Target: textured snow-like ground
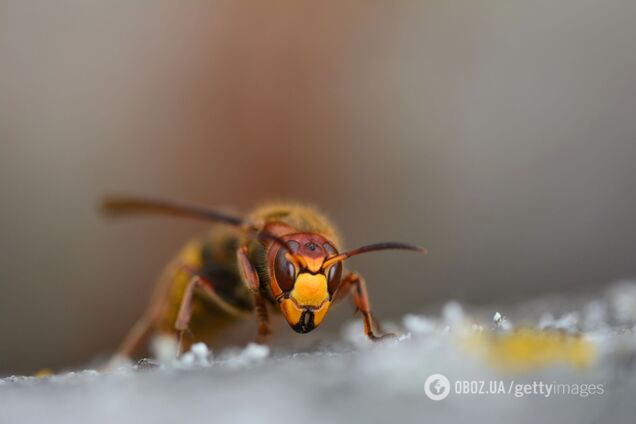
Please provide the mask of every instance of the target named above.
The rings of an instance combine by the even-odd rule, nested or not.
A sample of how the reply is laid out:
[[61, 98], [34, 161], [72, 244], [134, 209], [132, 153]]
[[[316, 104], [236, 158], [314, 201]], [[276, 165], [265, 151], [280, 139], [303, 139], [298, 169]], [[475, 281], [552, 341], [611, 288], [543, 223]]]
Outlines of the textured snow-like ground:
[[[240, 351], [215, 352], [210, 356], [202, 345], [176, 363], [149, 369], [124, 367], [109, 373], [86, 371], [42, 378], [28, 377], [11, 377], [0, 380], [0, 423], [129, 423], [274, 422], [278, 423], [339, 422], [445, 422], [488, 423], [493, 422], [636, 423], [636, 284], [622, 284], [593, 299], [544, 299], [515, 306], [510, 311], [467, 311], [456, 303], [448, 303], [437, 317], [407, 315], [399, 327], [403, 336], [376, 345], [364, 341], [357, 321], [343, 329], [341, 340], [328, 348], [307, 353], [270, 353], [266, 346], [250, 345]], [[475, 344], [486, 347], [491, 338], [513, 334], [522, 324], [581, 340], [593, 353], [584, 365], [557, 360], [541, 366], [512, 370], [498, 367], [498, 357], [487, 359]], [[603, 384], [603, 395], [556, 395], [548, 397], [530, 394], [520, 397], [510, 394], [457, 394], [452, 390], [446, 399], [434, 401], [425, 396], [424, 383], [428, 375], [442, 373], [454, 384], [454, 380], [501, 381], [506, 385], [539, 382], [576, 384]]]

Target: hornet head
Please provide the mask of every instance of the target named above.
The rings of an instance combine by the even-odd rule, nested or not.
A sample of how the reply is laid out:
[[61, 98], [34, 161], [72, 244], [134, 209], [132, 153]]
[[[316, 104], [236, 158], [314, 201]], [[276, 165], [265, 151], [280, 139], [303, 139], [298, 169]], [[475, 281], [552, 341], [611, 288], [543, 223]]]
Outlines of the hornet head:
[[278, 303], [282, 313], [289, 324], [296, 332], [307, 333], [320, 325], [329, 309], [340, 286], [343, 267], [341, 262], [352, 256], [372, 251], [392, 249], [415, 250], [426, 254], [426, 249], [402, 243], [387, 242], [368, 245], [340, 254], [331, 241], [316, 233], [296, 233], [282, 236], [279, 243], [274, 243], [268, 255], [272, 292]]
[[271, 271], [272, 291], [278, 302], [283, 315], [289, 324], [296, 332], [306, 333], [317, 327], [323, 320], [331, 304], [334, 295], [340, 283], [342, 272], [342, 262], [338, 261], [326, 264], [329, 258], [335, 257], [338, 253], [333, 244], [328, 240], [320, 235], [312, 233], [298, 233], [282, 237], [289, 249], [283, 246], [275, 246], [271, 255]]

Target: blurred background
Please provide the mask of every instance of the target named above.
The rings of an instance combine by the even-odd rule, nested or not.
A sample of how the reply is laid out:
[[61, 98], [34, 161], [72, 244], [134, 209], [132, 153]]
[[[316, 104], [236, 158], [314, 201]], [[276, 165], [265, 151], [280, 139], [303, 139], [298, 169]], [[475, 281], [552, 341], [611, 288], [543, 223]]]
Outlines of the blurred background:
[[[97, 212], [98, 199], [106, 193], [131, 193], [187, 201], [207, 206], [232, 205], [243, 211], [269, 199], [294, 199], [317, 205], [338, 224], [347, 247], [383, 240], [404, 240], [430, 247], [428, 258], [393, 251], [352, 259], [349, 265], [367, 276], [371, 301], [380, 318], [396, 318], [408, 312], [419, 312], [451, 298], [478, 304], [508, 301], [550, 292], [597, 290], [617, 279], [636, 276], [636, 48], [636, 3], [617, 0], [509, 1], [264, 1], [113, 1], [105, 2], [0, 0], [0, 375], [79, 365], [113, 350], [144, 307], [158, 271], [188, 238], [205, 230], [207, 225], [159, 218], [109, 221]], [[345, 305], [329, 321], [333, 329], [352, 316]]]

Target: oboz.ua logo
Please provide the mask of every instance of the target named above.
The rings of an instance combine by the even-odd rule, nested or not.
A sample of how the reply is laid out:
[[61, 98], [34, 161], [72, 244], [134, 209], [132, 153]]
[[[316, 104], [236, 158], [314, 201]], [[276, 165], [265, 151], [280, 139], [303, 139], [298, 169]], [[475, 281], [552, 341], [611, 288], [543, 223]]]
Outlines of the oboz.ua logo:
[[438, 401], [446, 398], [450, 391], [450, 383], [447, 377], [441, 374], [433, 374], [426, 379], [424, 386], [425, 393], [431, 400]]

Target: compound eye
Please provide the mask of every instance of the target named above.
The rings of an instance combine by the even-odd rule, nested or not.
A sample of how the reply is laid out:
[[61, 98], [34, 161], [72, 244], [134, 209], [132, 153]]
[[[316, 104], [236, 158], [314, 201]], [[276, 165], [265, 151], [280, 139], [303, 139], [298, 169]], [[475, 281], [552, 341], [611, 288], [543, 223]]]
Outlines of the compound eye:
[[[275, 260], [274, 269], [274, 275], [279, 287], [283, 291], [291, 291], [294, 285], [297, 270], [292, 262], [286, 258], [288, 251], [284, 248], [281, 247], [278, 252]], [[287, 242], [294, 252], [299, 248], [299, 244], [294, 241]]]
[[[338, 262], [330, 267], [327, 273], [328, 290], [331, 296], [333, 295], [338, 287], [339, 286], [342, 272], [342, 263]], [[324, 243], [323, 247], [327, 253], [331, 256], [337, 255], [337, 251], [332, 245], [328, 243]]]
[[340, 284], [341, 277], [342, 271], [342, 263], [338, 262], [330, 267], [327, 274], [328, 292], [329, 290], [330, 295], [333, 295]]

